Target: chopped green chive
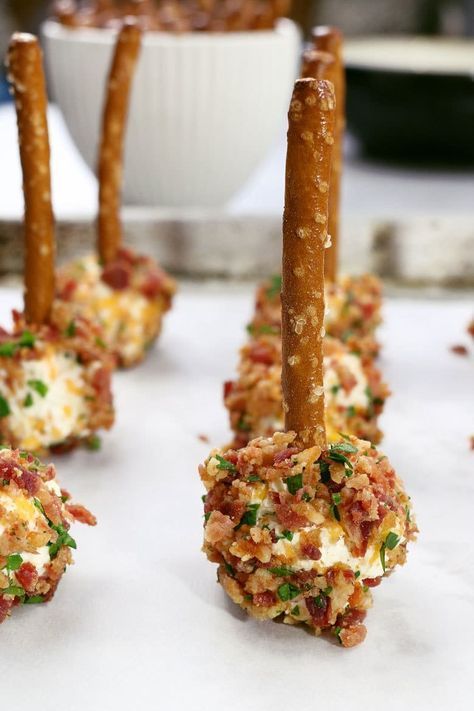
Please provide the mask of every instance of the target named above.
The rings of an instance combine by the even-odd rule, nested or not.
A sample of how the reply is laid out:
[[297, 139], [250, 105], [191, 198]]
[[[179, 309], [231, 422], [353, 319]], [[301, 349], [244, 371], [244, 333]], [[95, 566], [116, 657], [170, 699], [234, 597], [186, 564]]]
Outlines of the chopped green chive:
[[262, 479], [257, 475], [251, 475], [245, 480], [248, 482], [262, 482]]
[[18, 342], [20, 346], [25, 347], [32, 347], [35, 345], [36, 337], [33, 333], [28, 330], [25, 330], [22, 334]]
[[49, 548], [50, 560], [54, 559], [59, 551], [63, 546], [67, 546], [76, 549], [77, 545], [74, 539], [70, 536], [68, 532], [61, 524], [52, 526], [50, 522], [50, 527], [57, 532], [58, 536], [57, 541], [54, 543], [49, 544]]
[[27, 393], [27, 394], [23, 402], [23, 406], [26, 408], [31, 407], [33, 404], [33, 398], [31, 394], [32, 393]]
[[359, 578], [361, 574], [360, 571], [356, 571], [354, 575], [355, 575], [355, 579], [358, 579]]
[[89, 437], [87, 441], [87, 448], [92, 451], [98, 451], [100, 450], [102, 445], [102, 441], [100, 437], [98, 435], [94, 434]]
[[10, 406], [9, 406], [8, 402], [4, 397], [0, 395], [0, 418], [1, 418], [5, 417], [11, 414]]
[[44, 596], [40, 595], [32, 595], [34, 596], [27, 597], [25, 598], [24, 603], [25, 604], [36, 604], [43, 603], [45, 599]]
[[237, 471], [235, 465], [231, 462], [225, 459], [225, 458], [218, 454], [216, 454], [214, 458], [218, 459], [218, 463], [217, 468], [221, 470], [227, 470], [231, 472], [235, 472]]
[[3, 595], [11, 595], [17, 597], [22, 597], [25, 593], [24, 589], [21, 586], [11, 585], [6, 588], [2, 589], [0, 589], [0, 594]]
[[284, 566], [278, 566], [280, 567], [275, 567], [269, 568], [269, 571], [275, 575], [282, 577], [285, 577], [293, 575], [293, 571], [291, 568]]
[[290, 541], [292, 541], [294, 534], [293, 532], [288, 530], [284, 530], [279, 538], [280, 539], [284, 538]]
[[291, 614], [295, 616], [299, 616], [300, 612], [300, 610], [299, 605], [295, 605], [290, 612], [291, 612]]
[[243, 525], [255, 526], [257, 521], [257, 514], [260, 504], [249, 504], [246, 511], [243, 515], [239, 523], [235, 528], [237, 530]]
[[224, 562], [225, 567], [228, 574], [232, 577], [236, 576], [235, 575], [235, 571], [233, 567], [227, 562]]
[[385, 557], [386, 549], [392, 550], [399, 544], [400, 540], [400, 536], [393, 532], [389, 532], [387, 535], [385, 540], [382, 544], [380, 550], [380, 558], [382, 566], [383, 571], [386, 572], [386, 561]]
[[288, 601], [294, 598], [301, 593], [297, 587], [290, 583], [285, 583], [278, 587], [277, 593], [281, 601]]
[[287, 485], [289, 492], [294, 495], [296, 494], [298, 490], [302, 488], [303, 484], [303, 477], [302, 472], [293, 476], [288, 477], [285, 481]]
[[38, 379], [27, 380], [27, 384], [42, 397], [45, 397], [48, 391], [48, 386], [42, 381]]
[[269, 299], [274, 299], [280, 294], [282, 286], [282, 277], [279, 275], [273, 275], [270, 280], [270, 285], [266, 290], [266, 294]]
[[68, 325], [65, 331], [66, 338], [67, 337], [74, 337], [76, 334], [76, 325], [74, 321], [71, 321]]
[[7, 557], [6, 569], [9, 571], [14, 571], [18, 570], [21, 566], [23, 562], [23, 557], [19, 554], [12, 554]]
[[0, 343], [0, 356], [11, 357], [13, 356], [16, 350], [17, 344], [11, 342]]
[[355, 417], [356, 413], [356, 410], [354, 406], [352, 405], [351, 405], [347, 407], [346, 413], [349, 418]]

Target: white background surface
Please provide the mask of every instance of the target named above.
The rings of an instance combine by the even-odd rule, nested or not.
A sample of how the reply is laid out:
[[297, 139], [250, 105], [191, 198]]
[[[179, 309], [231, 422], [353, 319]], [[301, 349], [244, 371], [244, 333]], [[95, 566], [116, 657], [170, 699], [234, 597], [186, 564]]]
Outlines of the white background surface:
[[[202, 489], [196, 469], [211, 447], [198, 440], [198, 434], [207, 434], [214, 446], [228, 438], [226, 415], [221, 402], [221, 382], [234, 374], [237, 349], [244, 339], [243, 326], [251, 313], [252, 287], [241, 287], [185, 286], [167, 320], [162, 340], [141, 368], [114, 377], [118, 415], [115, 429], [104, 437], [100, 453], [77, 452], [57, 460], [60, 482], [99, 517], [97, 529], [75, 526], [72, 532], [77, 541], [76, 565], [67, 572], [52, 603], [18, 609], [0, 629], [1, 709], [60, 711], [151, 709], [308, 711], [314, 709], [380, 711], [405, 709], [443, 711], [471, 710], [473, 693], [474, 581], [473, 535], [474, 453], [469, 451], [468, 436], [474, 433], [474, 360], [452, 355], [448, 346], [467, 341], [464, 332], [472, 310], [472, 300], [439, 302], [396, 300], [387, 302], [382, 368], [394, 391], [382, 423], [387, 433], [383, 447], [405, 481], [413, 498], [421, 534], [417, 544], [411, 546], [407, 565], [374, 591], [375, 603], [367, 618], [369, 632], [365, 644], [349, 651], [297, 628], [247, 619], [227, 598], [215, 581], [215, 568], [200, 552], [202, 529]], [[1, 290], [0, 322], [5, 323], [9, 306], [19, 303], [19, 293]]]

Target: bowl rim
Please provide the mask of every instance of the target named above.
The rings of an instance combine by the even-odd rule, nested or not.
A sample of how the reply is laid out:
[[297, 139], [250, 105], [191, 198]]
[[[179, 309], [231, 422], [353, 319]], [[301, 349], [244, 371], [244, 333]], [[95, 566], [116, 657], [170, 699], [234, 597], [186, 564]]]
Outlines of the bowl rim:
[[[474, 79], [474, 43], [472, 39], [465, 37], [449, 37], [410, 35], [377, 35], [375, 36], [360, 36], [349, 39], [346, 43], [344, 51], [344, 60], [346, 69], [371, 72], [375, 73], [445, 77], [458, 77]], [[388, 52], [393, 47], [399, 47], [401, 43], [414, 46], [453, 47], [460, 47], [469, 48], [473, 53], [472, 67], [466, 66], [464, 70], [460, 67], [443, 67], [439, 65], [431, 66], [417, 62], [413, 67], [403, 61], [384, 64], [382, 60], [378, 65], [375, 60], [364, 60], [360, 58], [351, 58], [352, 50], [363, 44], [381, 45], [382, 43], [386, 44]]]
[[[168, 32], [150, 30], [144, 33], [143, 46], [197, 46], [209, 44], [251, 44], [264, 41], [268, 43], [277, 42], [301, 35], [300, 27], [290, 18], [280, 18], [275, 28], [271, 30], [259, 30], [232, 32], [187, 32], [179, 34]], [[41, 35], [49, 39], [64, 41], [73, 41], [78, 43], [107, 45], [111, 44], [118, 30], [114, 28], [104, 28], [88, 27], [70, 28], [63, 25], [56, 20], [51, 18], [45, 20], [41, 26]]]

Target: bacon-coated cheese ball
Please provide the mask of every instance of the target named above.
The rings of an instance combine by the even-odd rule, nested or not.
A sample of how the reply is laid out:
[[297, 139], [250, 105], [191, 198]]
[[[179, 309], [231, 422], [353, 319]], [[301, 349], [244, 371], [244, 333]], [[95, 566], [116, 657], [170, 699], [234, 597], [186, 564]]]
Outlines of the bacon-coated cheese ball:
[[75, 519], [93, 526], [96, 522], [95, 517], [82, 506], [68, 503], [69, 495], [60, 489], [55, 478], [55, 469], [53, 465], [44, 465], [32, 455], [22, 451], [2, 448], [0, 452], [0, 624], [9, 614], [15, 605], [48, 602], [53, 596], [59, 582], [68, 565], [72, 563], [71, 548], [76, 548], [76, 543], [69, 533], [70, 525]]
[[129, 367], [143, 360], [147, 350], [160, 334], [163, 316], [170, 308], [172, 297], [176, 289], [175, 281], [158, 266], [155, 261], [148, 257], [139, 255], [128, 249], [120, 249], [116, 260], [102, 268], [97, 257], [91, 255], [68, 264], [59, 271], [57, 279], [59, 299], [73, 305], [77, 312], [100, 325], [106, 345], [115, 356], [120, 366]]
[[[370, 274], [360, 276], [342, 276], [334, 283], [327, 283], [325, 289], [326, 308], [325, 328], [327, 334], [342, 341], [354, 352], [370, 357], [376, 357], [381, 348], [374, 333], [381, 322], [382, 287], [378, 278]], [[276, 275], [258, 287], [256, 297], [255, 313], [249, 328], [257, 330], [265, 326], [280, 330], [281, 326], [281, 304], [280, 299], [281, 277]]]
[[[327, 435], [330, 441], [338, 439], [340, 433], [351, 434], [374, 443], [380, 442], [382, 433], [378, 426], [378, 417], [382, 410], [389, 391], [373, 361], [354, 354], [343, 344], [334, 338], [326, 337], [324, 343], [324, 373]], [[230, 416], [230, 424], [234, 434], [233, 446], [237, 448], [244, 446], [252, 439], [259, 436], [269, 436], [283, 428], [284, 415], [282, 406], [281, 375], [282, 366], [281, 341], [279, 335], [266, 334], [251, 338], [240, 352], [239, 375], [237, 380], [227, 382], [224, 387], [224, 400]]]
[[55, 302], [49, 323], [39, 326], [26, 324], [22, 315], [14, 312], [14, 326], [12, 334], [2, 330], [0, 334], [0, 442], [36, 453], [59, 449], [68, 449], [82, 442], [93, 445], [97, 440], [95, 433], [101, 429], [109, 429], [115, 420], [110, 386], [113, 360], [106, 350], [96, 327], [61, 304]]
[[253, 616], [262, 619], [282, 618], [288, 624], [305, 623], [318, 633], [330, 629], [345, 647], [355, 646], [365, 638], [366, 630], [362, 623], [371, 604], [371, 588], [375, 586], [398, 565], [405, 563], [407, 543], [413, 539], [417, 530], [411, 510], [410, 500], [387, 458], [369, 443], [352, 437], [331, 445], [325, 452], [316, 446], [303, 450], [295, 445], [295, 433], [278, 433], [269, 438], [258, 438], [241, 450], [214, 450], [200, 468], [200, 475], [207, 491], [204, 501], [204, 551], [210, 561], [218, 564], [218, 579], [231, 599]]

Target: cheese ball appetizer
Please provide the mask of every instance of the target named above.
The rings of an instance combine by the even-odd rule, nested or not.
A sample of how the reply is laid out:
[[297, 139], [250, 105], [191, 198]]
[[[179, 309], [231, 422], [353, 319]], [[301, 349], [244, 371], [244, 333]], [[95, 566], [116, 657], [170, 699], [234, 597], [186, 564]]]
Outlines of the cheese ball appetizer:
[[72, 563], [71, 549], [77, 546], [69, 532], [70, 524], [75, 520], [94, 526], [96, 519], [84, 506], [71, 504], [67, 492], [61, 490], [55, 478], [55, 469], [53, 465], [44, 465], [32, 455], [17, 449], [1, 448], [0, 453], [0, 623], [4, 621], [16, 605], [48, 602], [53, 596], [66, 567]]
[[62, 268], [57, 276], [57, 298], [73, 305], [77, 312], [98, 323], [103, 331], [103, 339], [115, 357], [119, 366], [129, 367], [142, 361], [148, 350], [160, 333], [164, 314], [169, 310], [177, 283], [150, 257], [141, 255], [123, 246], [123, 229], [120, 214], [123, 165], [123, 150], [131, 88], [134, 74], [140, 51], [142, 31], [136, 18], [128, 17], [124, 21], [118, 34], [107, 83], [98, 160], [99, 206], [97, 225], [97, 254], [78, 259]]
[[199, 470], [207, 492], [204, 501], [204, 551], [210, 561], [218, 564], [218, 580], [232, 600], [253, 616], [262, 619], [280, 618], [287, 624], [306, 624], [318, 634], [325, 630], [332, 632], [343, 646], [350, 647], [362, 642], [367, 632], [363, 622], [372, 600], [371, 590], [405, 560], [407, 543], [413, 540], [417, 529], [411, 509], [410, 500], [387, 458], [368, 442], [351, 437], [322, 451], [316, 446], [305, 449], [295, 445], [295, 433], [276, 433], [270, 438], [257, 438], [241, 450], [214, 450]]
[[[326, 337], [323, 344], [324, 358], [324, 379], [326, 428], [328, 438], [331, 442], [338, 438], [340, 433], [351, 434], [378, 444], [383, 434], [378, 426], [378, 416], [382, 413], [385, 401], [390, 393], [382, 378], [379, 370], [370, 359], [363, 359], [351, 352], [344, 344], [333, 338]], [[281, 338], [275, 335], [267, 334], [251, 338], [241, 350], [238, 380], [226, 382], [224, 386], [224, 403], [229, 412], [231, 429], [235, 432], [232, 446], [238, 448], [244, 446], [252, 439], [259, 436], [267, 436], [283, 428], [284, 416], [282, 403], [281, 380], [282, 363]]]
[[[367, 274], [359, 276], [342, 275], [336, 282], [326, 282], [325, 290], [326, 304], [325, 328], [328, 335], [338, 339], [345, 343], [351, 351], [374, 359], [379, 354], [380, 346], [376, 337], [376, 329], [381, 324], [382, 288], [380, 280], [375, 275]], [[249, 326], [250, 331], [258, 332], [268, 327], [279, 333], [281, 327], [281, 276], [275, 275], [257, 287], [254, 316]]]
[[176, 284], [151, 258], [136, 254], [132, 250], [121, 248], [115, 260], [102, 267], [97, 256], [90, 255], [70, 263], [57, 272], [57, 297], [72, 307], [75, 312], [98, 324], [107, 348], [112, 352], [120, 366], [128, 367], [141, 361], [160, 333], [163, 317], [170, 307]]
[[111, 386], [113, 360], [106, 350], [98, 329], [81, 317], [75, 317], [61, 304], [55, 303], [49, 321], [39, 326], [26, 323], [23, 315], [14, 312], [14, 325], [12, 333], [0, 330], [0, 441], [15, 447], [37, 453], [70, 449], [81, 443], [96, 447], [98, 430], [111, 428], [114, 420]]
[[317, 633], [332, 632], [343, 647], [352, 647], [363, 641], [367, 632], [363, 622], [371, 600], [370, 589], [405, 561], [407, 543], [414, 538], [416, 531], [408, 495], [387, 458], [369, 442], [342, 434], [335, 442], [328, 442], [324, 372], [325, 306], [324, 272], [328, 202], [327, 185], [330, 179], [335, 112], [334, 87], [328, 80], [302, 79], [296, 81], [288, 115], [288, 140], [283, 227], [281, 365], [283, 431], [254, 439], [241, 449], [213, 450], [199, 471], [207, 493], [204, 498], [204, 551], [210, 561], [218, 564], [218, 580], [232, 600], [257, 619], [280, 619], [289, 624], [305, 624]]
[[45, 452], [56, 449], [68, 449], [83, 441], [93, 446], [97, 445], [96, 430], [111, 427], [114, 419], [110, 382], [113, 360], [106, 351], [99, 329], [85, 319], [74, 314], [70, 307], [54, 301], [55, 281], [55, 245], [54, 222], [51, 198], [50, 154], [46, 108], [47, 99], [41, 52], [37, 38], [27, 33], [15, 33], [10, 42], [7, 59], [8, 75], [12, 87], [16, 108], [25, 205], [24, 220], [25, 244], [24, 295], [24, 314], [15, 313], [12, 333], [0, 329], [0, 442], [32, 452]]

